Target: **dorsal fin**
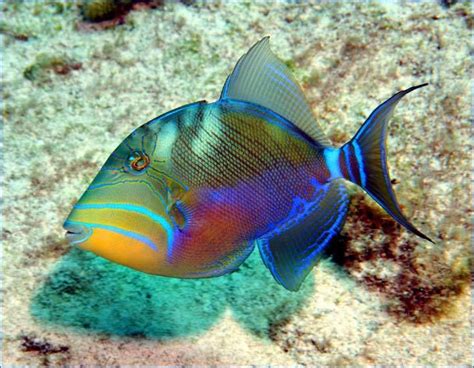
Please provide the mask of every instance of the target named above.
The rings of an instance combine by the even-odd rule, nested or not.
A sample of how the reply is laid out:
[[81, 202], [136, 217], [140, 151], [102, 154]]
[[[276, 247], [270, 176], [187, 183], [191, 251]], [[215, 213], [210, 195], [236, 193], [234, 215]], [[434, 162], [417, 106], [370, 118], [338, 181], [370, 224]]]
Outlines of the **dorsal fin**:
[[330, 142], [317, 123], [310, 107], [301, 89], [285, 64], [272, 53], [269, 46], [269, 37], [265, 37], [253, 46], [237, 63], [233, 71], [227, 79], [221, 94], [221, 99], [235, 99], [254, 103], [266, 107], [287, 119], [311, 137], [321, 146], [331, 146]]

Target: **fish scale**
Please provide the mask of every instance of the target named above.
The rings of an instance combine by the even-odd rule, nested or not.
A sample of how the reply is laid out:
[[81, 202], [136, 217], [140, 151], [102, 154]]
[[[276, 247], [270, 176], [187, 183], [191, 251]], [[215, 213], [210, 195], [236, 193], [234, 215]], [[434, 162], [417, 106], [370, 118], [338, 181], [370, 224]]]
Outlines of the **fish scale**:
[[[278, 172], [273, 182], [277, 183], [282, 175], [296, 174], [293, 167], [298, 166], [308, 166], [304, 175], [304, 180], [309, 180], [310, 173], [317, 171], [313, 166], [314, 149], [299, 137], [289, 137], [284, 141], [277, 142], [270, 138], [279, 130], [278, 126], [268, 126], [267, 121], [258, 119], [242, 110], [223, 108], [216, 104], [214, 105], [201, 107], [212, 111], [203, 115], [214, 124], [219, 124], [226, 137], [225, 142], [217, 142], [208, 131], [204, 134], [210, 139], [201, 141], [209, 160], [203, 160], [201, 155], [192, 150], [192, 142], [203, 136], [199, 132], [206, 131], [202, 122], [195, 122], [187, 128], [180, 131], [175, 150], [177, 153], [172, 162], [176, 167], [176, 174], [184, 178], [193, 185], [215, 186], [214, 180], [218, 178], [227, 180], [222, 185], [233, 185], [238, 182], [260, 175], [263, 171]], [[290, 177], [291, 181], [299, 183], [303, 177]], [[282, 156], [281, 151], [288, 154]]]

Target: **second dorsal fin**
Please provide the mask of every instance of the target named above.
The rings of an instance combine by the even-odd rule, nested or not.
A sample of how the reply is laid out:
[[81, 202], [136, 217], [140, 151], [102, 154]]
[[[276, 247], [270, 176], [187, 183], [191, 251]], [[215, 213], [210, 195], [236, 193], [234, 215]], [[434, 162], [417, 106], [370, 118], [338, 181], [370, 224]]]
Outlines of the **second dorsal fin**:
[[265, 37], [257, 43], [244, 55], [240, 59], [226, 81], [221, 94], [221, 99], [233, 99], [245, 101], [260, 105], [273, 111], [287, 119], [311, 137], [321, 146], [331, 146], [330, 142], [317, 123], [310, 107], [301, 89], [285, 64], [272, 53], [269, 46], [269, 37]]

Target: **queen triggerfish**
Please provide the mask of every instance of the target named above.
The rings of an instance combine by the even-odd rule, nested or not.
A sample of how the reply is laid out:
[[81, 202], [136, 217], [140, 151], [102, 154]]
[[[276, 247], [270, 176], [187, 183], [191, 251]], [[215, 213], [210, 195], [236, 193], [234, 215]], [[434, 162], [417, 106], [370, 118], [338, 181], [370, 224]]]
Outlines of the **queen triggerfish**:
[[393, 192], [387, 168], [385, 143], [388, 123], [396, 105], [406, 94], [425, 85], [415, 86], [397, 93], [375, 109], [351, 140], [339, 148], [334, 148], [319, 126], [301, 89], [287, 67], [271, 52], [267, 36], [253, 46], [238, 62], [226, 81], [219, 99], [211, 103], [200, 101], [183, 106], [159, 116], [133, 131], [110, 156], [93, 181], [72, 210], [64, 225], [70, 243], [117, 263], [146, 273], [181, 278], [193, 278], [219, 276], [236, 270], [257, 245], [264, 263], [278, 283], [290, 290], [297, 290], [320, 257], [322, 251], [341, 230], [348, 210], [349, 198], [344, 181], [353, 182], [362, 188], [401, 225], [422, 238], [430, 240], [410, 223], [402, 213]]

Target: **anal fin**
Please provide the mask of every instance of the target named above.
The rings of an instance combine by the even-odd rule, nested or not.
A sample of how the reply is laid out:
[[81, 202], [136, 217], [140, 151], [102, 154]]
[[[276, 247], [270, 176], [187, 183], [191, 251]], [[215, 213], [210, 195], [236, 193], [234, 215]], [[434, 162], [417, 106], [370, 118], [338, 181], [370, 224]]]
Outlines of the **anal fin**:
[[305, 278], [317, 262], [322, 251], [339, 232], [343, 225], [347, 212], [349, 200], [343, 181], [333, 181], [323, 188], [324, 192], [310, 212], [293, 225], [281, 232], [275, 232], [270, 236], [258, 240], [260, 252], [264, 262], [271, 272], [276, 281], [289, 290], [297, 291]]

